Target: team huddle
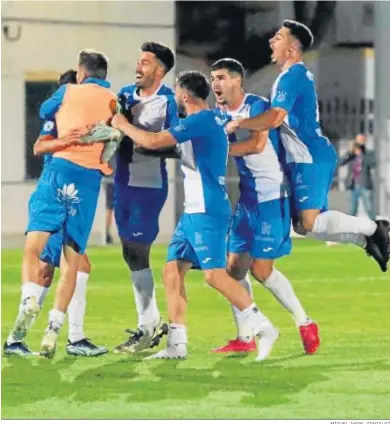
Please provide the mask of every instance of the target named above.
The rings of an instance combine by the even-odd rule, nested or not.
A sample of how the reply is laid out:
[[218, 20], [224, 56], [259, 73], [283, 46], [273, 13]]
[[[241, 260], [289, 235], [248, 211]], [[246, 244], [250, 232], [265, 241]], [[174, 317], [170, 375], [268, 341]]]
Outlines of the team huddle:
[[[176, 77], [175, 93], [162, 82], [174, 66], [174, 54], [167, 46], [154, 42], [143, 43], [137, 63], [135, 83], [122, 88], [117, 95], [111, 91], [107, 76], [107, 60], [102, 53], [85, 49], [78, 55], [78, 67], [61, 75], [57, 91], [40, 106], [40, 117], [45, 121], [34, 149], [35, 155], [44, 155], [44, 169], [29, 203], [29, 216], [22, 268], [22, 293], [16, 321], [4, 345], [4, 353], [24, 356], [33, 354], [24, 341], [43, 304], [56, 267], [60, 267], [60, 279], [39, 354], [49, 358], [55, 355], [58, 335], [67, 315], [69, 320], [68, 355], [97, 356], [107, 353], [109, 349], [94, 344], [84, 333], [87, 284], [91, 268], [86, 249], [96, 210], [102, 176], [113, 173], [107, 162], [116, 153], [115, 192], [115, 217], [122, 246], [123, 257], [129, 268], [138, 316], [137, 327], [124, 342], [114, 348], [113, 353], [130, 354], [157, 346], [166, 335], [166, 347], [146, 359], [184, 359], [187, 355], [186, 298], [185, 277], [190, 268], [202, 270], [207, 283], [219, 291], [230, 303], [237, 329], [236, 338], [211, 351], [215, 353], [258, 351], [256, 361], [267, 359], [280, 333], [253, 300], [251, 276], [263, 285], [291, 315], [298, 329], [305, 353], [314, 355], [320, 344], [318, 325], [310, 318], [295, 293], [289, 278], [276, 269], [275, 260], [291, 253], [290, 228], [307, 237], [357, 245], [376, 261], [383, 272], [387, 271], [390, 247], [388, 221], [349, 216], [341, 212], [328, 210], [327, 198], [337, 165], [336, 150], [321, 131], [314, 76], [303, 64], [303, 54], [314, 42], [310, 30], [299, 22], [286, 20], [271, 40], [272, 60], [281, 70], [268, 99], [244, 91], [244, 67], [239, 61], [229, 58], [218, 59], [211, 67], [210, 80], [198, 71], [184, 71]], [[168, 323], [164, 322], [157, 306], [153, 275], [150, 265], [150, 249], [159, 232], [159, 217], [168, 195], [167, 158], [179, 158], [184, 176], [184, 211], [172, 236], [163, 273], [167, 304]], [[229, 155], [234, 157], [239, 175], [240, 197], [233, 213], [226, 190], [225, 179]], [[212, 90], [217, 105], [211, 110], [206, 102]]]

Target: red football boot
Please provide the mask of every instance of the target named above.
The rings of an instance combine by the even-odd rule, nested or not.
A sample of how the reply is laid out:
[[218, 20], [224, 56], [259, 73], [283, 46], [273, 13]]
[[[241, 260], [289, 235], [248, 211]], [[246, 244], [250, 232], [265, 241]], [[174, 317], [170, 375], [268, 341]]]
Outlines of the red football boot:
[[254, 338], [251, 342], [247, 343], [238, 338], [233, 340], [229, 340], [227, 344], [224, 346], [212, 349], [211, 352], [216, 353], [246, 353], [256, 351], [256, 344]]
[[306, 354], [313, 354], [316, 352], [320, 345], [319, 330], [317, 324], [313, 322], [305, 325], [300, 326], [299, 329], [300, 334], [304, 348]]

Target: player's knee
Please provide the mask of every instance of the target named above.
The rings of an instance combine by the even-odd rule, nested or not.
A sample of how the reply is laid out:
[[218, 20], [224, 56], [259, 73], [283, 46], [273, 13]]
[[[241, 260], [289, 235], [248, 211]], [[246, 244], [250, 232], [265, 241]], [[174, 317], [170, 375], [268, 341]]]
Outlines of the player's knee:
[[304, 228], [301, 222], [294, 222], [293, 225], [294, 232], [302, 236], [306, 236], [307, 232]]
[[227, 275], [226, 271], [221, 269], [213, 269], [209, 270], [205, 270], [204, 273], [205, 280], [209, 286], [215, 287], [217, 283], [221, 280], [222, 274], [225, 276]]
[[234, 254], [230, 254], [228, 257], [227, 266], [227, 273], [233, 278], [238, 281], [239, 281], [245, 278], [249, 265], [250, 262], [239, 256]]
[[39, 277], [39, 285], [46, 287], [50, 287], [53, 279], [55, 268], [54, 266], [45, 262], [41, 261], [40, 260]]
[[83, 254], [80, 258], [79, 262], [79, 266], [78, 270], [79, 272], [83, 272], [87, 274], [90, 274], [91, 272], [91, 264], [87, 255], [85, 254]]
[[33, 260], [39, 258], [41, 254], [39, 247], [33, 244], [27, 244], [24, 249], [24, 257]]
[[250, 268], [251, 274], [258, 282], [263, 283], [268, 280], [268, 279], [272, 273], [273, 269], [273, 267], [272, 262], [264, 262], [254, 261]]
[[246, 273], [238, 263], [228, 263], [227, 269], [227, 273], [233, 278], [238, 281], [239, 281], [245, 278]]
[[150, 246], [148, 245], [135, 244], [126, 242], [123, 242], [123, 251], [122, 249], [124, 259], [129, 267], [131, 271], [137, 271], [149, 268], [149, 258]]
[[171, 290], [176, 288], [177, 284], [181, 285], [180, 284], [180, 275], [179, 270], [176, 264], [172, 262], [168, 262], [165, 266], [163, 270], [163, 280], [166, 290]]

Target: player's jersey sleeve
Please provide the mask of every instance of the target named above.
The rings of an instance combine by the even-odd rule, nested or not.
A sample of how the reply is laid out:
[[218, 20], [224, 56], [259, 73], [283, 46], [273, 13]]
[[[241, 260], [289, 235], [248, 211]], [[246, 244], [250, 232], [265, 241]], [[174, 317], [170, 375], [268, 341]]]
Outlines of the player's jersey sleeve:
[[61, 105], [68, 85], [63, 85], [55, 91], [51, 97], [42, 103], [40, 110], [40, 117], [45, 120], [49, 119], [54, 118], [56, 112], [57, 112]]
[[42, 126], [39, 136], [49, 136], [53, 139], [56, 139], [58, 136], [56, 124], [54, 120], [46, 120]]
[[251, 105], [249, 112], [249, 116], [250, 118], [254, 117], [263, 113], [267, 110], [269, 109], [269, 103], [264, 100], [258, 100]]
[[301, 73], [289, 71], [282, 75], [279, 81], [273, 96], [271, 103], [272, 107], [279, 107], [284, 109], [288, 112], [292, 112], [291, 111], [299, 94], [301, 87], [304, 82], [299, 74]]
[[163, 129], [166, 129], [175, 126], [178, 119], [178, 110], [176, 102], [173, 96], [168, 98], [166, 117], [164, 124]]
[[176, 140], [179, 144], [187, 141], [196, 137], [200, 137], [204, 134], [204, 130], [205, 124], [203, 121], [201, 114], [196, 114], [188, 117], [179, 121], [176, 125], [168, 129], [168, 130]]

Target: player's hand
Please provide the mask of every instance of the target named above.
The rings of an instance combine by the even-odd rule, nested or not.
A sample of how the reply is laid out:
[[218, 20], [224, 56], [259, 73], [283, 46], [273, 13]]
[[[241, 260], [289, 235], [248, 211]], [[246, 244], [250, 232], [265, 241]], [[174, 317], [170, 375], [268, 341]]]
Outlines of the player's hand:
[[237, 131], [239, 129], [239, 125], [240, 121], [238, 120], [234, 120], [229, 122], [225, 125], [225, 129], [228, 135], [233, 133]]
[[62, 137], [63, 142], [64, 141], [67, 146], [79, 144], [81, 143], [81, 137], [84, 135], [85, 131], [83, 131], [80, 129], [71, 129], [66, 135]]
[[115, 114], [111, 122], [111, 126], [119, 130], [122, 130], [122, 128], [127, 126], [129, 124], [127, 118], [122, 114]]

